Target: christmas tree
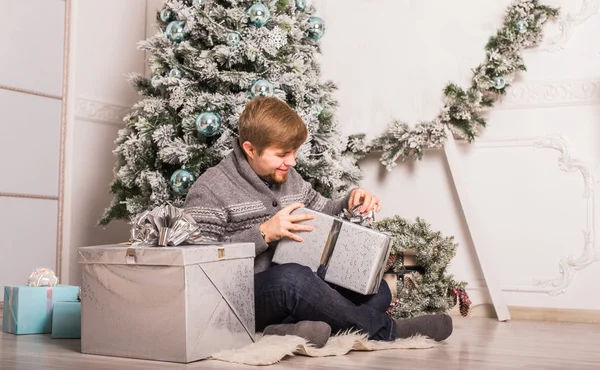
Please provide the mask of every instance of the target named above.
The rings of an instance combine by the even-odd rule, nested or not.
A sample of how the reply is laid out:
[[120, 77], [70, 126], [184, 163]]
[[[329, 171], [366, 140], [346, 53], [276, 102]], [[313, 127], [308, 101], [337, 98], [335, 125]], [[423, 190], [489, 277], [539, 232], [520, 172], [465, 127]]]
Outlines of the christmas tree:
[[347, 191], [360, 180], [360, 173], [353, 159], [343, 155], [348, 143], [339, 133], [335, 117], [337, 103], [331, 93], [337, 88], [331, 81], [321, 81], [319, 65], [315, 59], [320, 52], [319, 39], [324, 36], [326, 28], [324, 20], [317, 16], [315, 8], [307, 5], [305, 0], [274, 0], [259, 2], [255, 0], [174, 0], [165, 2], [164, 8], [156, 14], [160, 30], [156, 35], [140, 43], [140, 47], [151, 55], [148, 62], [153, 76], [132, 75], [131, 81], [143, 98], [125, 118], [125, 128], [120, 131], [117, 141], [115, 177], [111, 184], [114, 200], [99, 222], [104, 225], [115, 219], [129, 219], [136, 214], [168, 202], [176, 206], [182, 205], [188, 189], [197, 177], [229, 153], [232, 141], [237, 135], [238, 118], [247, 102], [256, 96], [275, 96], [287, 102], [302, 118], [308, 127], [309, 137], [299, 150], [296, 169], [316, 190], [331, 198]]

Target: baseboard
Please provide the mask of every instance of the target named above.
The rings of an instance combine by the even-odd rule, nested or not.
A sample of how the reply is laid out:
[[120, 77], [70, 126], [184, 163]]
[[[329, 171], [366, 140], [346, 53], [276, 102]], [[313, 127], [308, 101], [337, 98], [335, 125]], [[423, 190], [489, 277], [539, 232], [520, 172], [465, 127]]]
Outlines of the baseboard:
[[[587, 323], [600, 324], [600, 310], [566, 309], [553, 308], [535, 307], [510, 306], [508, 307], [512, 320], [548, 321], [553, 322]], [[482, 304], [472, 307], [468, 317], [478, 317], [497, 318], [492, 304]], [[457, 305], [451, 312], [451, 316], [461, 316]]]
[[[596, 324], [600, 324], [600, 310], [565, 309], [534, 307], [508, 306], [512, 321], [513, 320], [548, 321], [553, 322], [588, 323]], [[482, 304], [472, 307], [467, 317], [492, 318], [497, 318], [492, 304]], [[461, 316], [458, 305], [450, 312], [450, 316]], [[4, 302], [0, 302], [0, 319], [3, 315]]]

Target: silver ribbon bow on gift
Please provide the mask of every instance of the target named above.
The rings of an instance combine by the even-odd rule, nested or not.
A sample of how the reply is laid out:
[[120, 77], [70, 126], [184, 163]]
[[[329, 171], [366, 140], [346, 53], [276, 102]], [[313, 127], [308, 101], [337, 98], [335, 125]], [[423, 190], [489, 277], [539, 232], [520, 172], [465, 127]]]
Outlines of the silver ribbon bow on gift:
[[353, 223], [358, 224], [364, 227], [372, 228], [374, 224], [375, 220], [375, 215], [374, 208], [366, 212], [361, 214], [359, 210], [362, 204], [360, 204], [356, 206], [351, 210], [345, 209], [340, 213], [338, 217]]
[[139, 214], [134, 220], [131, 232], [131, 241], [133, 245], [140, 246], [154, 246], [158, 247], [177, 246], [183, 243], [190, 244], [195, 244], [199, 243], [200, 237], [199, 227], [193, 218], [183, 210], [174, 206], [167, 204]]
[[37, 268], [29, 277], [27, 285], [31, 287], [52, 287], [58, 285], [58, 279], [55, 274], [53, 270], [45, 268]]

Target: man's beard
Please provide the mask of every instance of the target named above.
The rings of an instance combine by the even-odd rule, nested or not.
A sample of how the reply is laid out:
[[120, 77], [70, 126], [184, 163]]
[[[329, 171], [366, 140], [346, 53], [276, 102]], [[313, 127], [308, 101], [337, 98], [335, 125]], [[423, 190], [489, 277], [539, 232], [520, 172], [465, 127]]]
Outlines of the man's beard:
[[261, 176], [262, 179], [270, 184], [282, 184], [286, 182], [288, 178], [288, 173], [286, 173], [282, 176], [277, 177], [275, 173], [272, 173], [266, 176]]

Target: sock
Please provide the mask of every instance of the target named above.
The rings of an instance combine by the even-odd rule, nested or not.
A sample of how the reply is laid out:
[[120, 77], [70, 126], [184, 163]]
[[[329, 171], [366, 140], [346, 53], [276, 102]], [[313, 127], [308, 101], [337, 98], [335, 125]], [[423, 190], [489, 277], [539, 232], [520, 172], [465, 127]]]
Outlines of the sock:
[[407, 319], [394, 319], [396, 326], [396, 338], [407, 338], [416, 334], [420, 334], [428, 337], [436, 341], [441, 341], [447, 339], [452, 334], [453, 326], [451, 317], [447, 315], [426, 315]]
[[311, 344], [318, 348], [323, 347], [327, 342], [331, 333], [331, 328], [327, 323], [316, 321], [302, 321], [295, 324], [280, 324], [267, 326], [263, 331], [263, 335], [278, 335], [282, 336], [289, 335], [295, 335], [304, 338]]

